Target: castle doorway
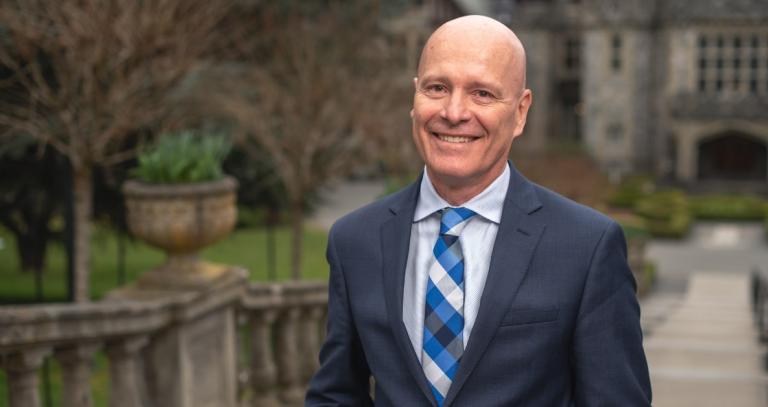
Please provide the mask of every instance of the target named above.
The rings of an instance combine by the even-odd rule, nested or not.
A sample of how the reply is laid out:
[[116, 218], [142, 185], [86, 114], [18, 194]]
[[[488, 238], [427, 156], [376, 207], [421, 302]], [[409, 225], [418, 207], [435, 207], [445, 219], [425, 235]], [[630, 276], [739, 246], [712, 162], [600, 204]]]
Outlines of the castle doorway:
[[698, 148], [698, 180], [758, 181], [764, 181], [768, 179], [768, 147], [764, 141], [740, 132], [729, 131], [714, 136], [699, 143]]

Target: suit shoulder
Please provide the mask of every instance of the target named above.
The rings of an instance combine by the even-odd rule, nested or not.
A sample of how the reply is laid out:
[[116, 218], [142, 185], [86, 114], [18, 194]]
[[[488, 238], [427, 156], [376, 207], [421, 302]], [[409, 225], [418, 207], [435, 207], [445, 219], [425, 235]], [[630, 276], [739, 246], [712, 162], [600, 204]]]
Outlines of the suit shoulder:
[[565, 222], [575, 227], [584, 228], [603, 231], [612, 226], [618, 223], [606, 215], [588, 206], [578, 203], [555, 192], [537, 184], [533, 184], [536, 193], [542, 204], [542, 214], [550, 220]]

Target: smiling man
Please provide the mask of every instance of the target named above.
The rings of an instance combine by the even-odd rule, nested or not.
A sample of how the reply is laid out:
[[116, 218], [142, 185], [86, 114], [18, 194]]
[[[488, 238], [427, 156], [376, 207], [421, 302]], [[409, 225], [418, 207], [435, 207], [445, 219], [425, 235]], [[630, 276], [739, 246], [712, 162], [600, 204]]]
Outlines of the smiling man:
[[[611, 219], [527, 181], [507, 160], [513, 140], [522, 134], [533, 97], [525, 86], [525, 50], [515, 35], [504, 25], [487, 17], [467, 16], [444, 23], [428, 40], [420, 59], [412, 113], [414, 141], [426, 167], [420, 178], [412, 186], [339, 219], [330, 232], [327, 256], [331, 267], [327, 337], [320, 354], [320, 368], [311, 381], [306, 406], [630, 406], [650, 406], [651, 392], [635, 293], [635, 283], [626, 261], [626, 245], [620, 228]], [[373, 376], [376, 389], [369, 387]]]

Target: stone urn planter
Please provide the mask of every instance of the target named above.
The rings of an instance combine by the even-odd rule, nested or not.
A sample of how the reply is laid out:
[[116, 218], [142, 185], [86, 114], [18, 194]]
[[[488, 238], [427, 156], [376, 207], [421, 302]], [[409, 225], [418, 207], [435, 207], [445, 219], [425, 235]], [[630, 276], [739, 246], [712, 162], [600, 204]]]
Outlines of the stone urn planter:
[[226, 237], [233, 229], [237, 217], [236, 196], [237, 180], [227, 176], [222, 179], [208, 182], [173, 184], [155, 184], [132, 180], [125, 183], [123, 189], [126, 205], [127, 221], [130, 232], [150, 245], [166, 252], [167, 258], [164, 264], [142, 275], [137, 282], [138, 286], [157, 288], [173, 288], [194, 287], [207, 284], [222, 275], [230, 267], [203, 261], [197, 256], [200, 250]]

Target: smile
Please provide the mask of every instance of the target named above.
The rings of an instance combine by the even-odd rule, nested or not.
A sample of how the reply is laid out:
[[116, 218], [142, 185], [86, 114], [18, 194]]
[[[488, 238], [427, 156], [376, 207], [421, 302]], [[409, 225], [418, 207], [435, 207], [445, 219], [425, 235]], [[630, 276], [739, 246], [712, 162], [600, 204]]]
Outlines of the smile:
[[475, 139], [474, 137], [458, 136], [444, 135], [433, 132], [432, 131], [432, 135], [438, 138], [442, 141], [453, 143], [468, 143], [474, 141]]

